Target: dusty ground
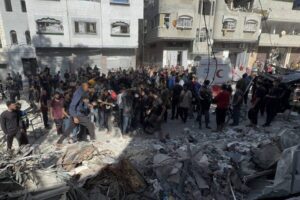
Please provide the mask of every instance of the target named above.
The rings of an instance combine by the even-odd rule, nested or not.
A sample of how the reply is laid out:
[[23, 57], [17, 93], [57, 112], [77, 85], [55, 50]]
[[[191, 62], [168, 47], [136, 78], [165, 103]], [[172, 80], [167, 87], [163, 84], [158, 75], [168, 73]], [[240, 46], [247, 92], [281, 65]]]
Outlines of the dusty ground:
[[[187, 123], [183, 124], [181, 120], [168, 120], [168, 122], [163, 124], [163, 132], [169, 134], [170, 138], [166, 144], [161, 143], [155, 135], [147, 135], [139, 130], [135, 131], [131, 134], [120, 137], [110, 133], [110, 135], [103, 131], [96, 131], [97, 140], [92, 144], [97, 148], [101, 155], [92, 159], [92, 161], [84, 162], [82, 166], [70, 172], [69, 176], [92, 167], [101, 160], [101, 163], [108, 164], [116, 163], [122, 158], [129, 158], [132, 162], [142, 174], [146, 174], [149, 168], [154, 164], [153, 157], [158, 153], [162, 152], [171, 155], [180, 154], [186, 152], [188, 143], [192, 149], [198, 149], [210, 147], [205, 154], [209, 154], [215, 149], [221, 150], [236, 144], [240, 144], [239, 151], [244, 152], [249, 152], [251, 147], [256, 147], [261, 143], [270, 141], [276, 136], [286, 129], [293, 129], [299, 125], [300, 120], [299, 116], [291, 116], [289, 120], [285, 120], [284, 115], [279, 114], [271, 127], [265, 128], [260, 126], [256, 129], [245, 127], [249, 123], [246, 117], [246, 113], [244, 113], [244, 117], [240, 126], [232, 128], [228, 126], [223, 133], [216, 133], [210, 130], [204, 128], [200, 130], [194, 119], [189, 119]], [[44, 130], [41, 119], [34, 120], [34, 132], [30, 126], [28, 132], [30, 143], [34, 145], [41, 155], [47, 156], [49, 154], [61, 155], [66, 149], [75, 144], [69, 144], [65, 141], [64, 147], [59, 149], [54, 145], [59, 137], [56, 133], [54, 125], [51, 130]], [[250, 195], [243, 195], [238, 198], [243, 198], [254, 199], [255, 194], [261, 190], [258, 184], [250, 184]], [[218, 165], [222, 168], [230, 167], [226, 159], [218, 161]], [[215, 129], [215, 115], [211, 112], [211, 121], [210, 126]], [[260, 117], [259, 122], [260, 125], [264, 123], [264, 117]], [[49, 160], [49, 166], [55, 164], [56, 160]], [[86, 145], [86, 142], [81, 142], [74, 145]], [[5, 109], [5, 105], [1, 104], [0, 110]], [[16, 140], [13, 147], [17, 148]], [[214, 155], [212, 152], [212, 158]], [[147, 181], [151, 181], [149, 178]]]

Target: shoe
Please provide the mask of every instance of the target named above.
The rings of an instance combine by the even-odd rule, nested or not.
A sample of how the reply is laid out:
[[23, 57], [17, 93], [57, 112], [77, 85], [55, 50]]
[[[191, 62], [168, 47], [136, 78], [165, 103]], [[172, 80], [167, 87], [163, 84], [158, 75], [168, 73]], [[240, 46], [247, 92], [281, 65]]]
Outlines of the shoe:
[[264, 124], [263, 127], [270, 127], [270, 124]]
[[209, 126], [206, 126], [206, 129], [213, 129]]

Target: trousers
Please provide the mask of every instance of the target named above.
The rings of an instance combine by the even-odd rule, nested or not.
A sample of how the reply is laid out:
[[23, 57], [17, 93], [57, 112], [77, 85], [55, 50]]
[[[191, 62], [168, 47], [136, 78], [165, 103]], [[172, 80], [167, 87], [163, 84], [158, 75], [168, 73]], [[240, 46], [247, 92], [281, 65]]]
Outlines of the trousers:
[[[95, 140], [95, 127], [93, 123], [91, 122], [87, 116], [82, 116], [78, 117], [79, 120], [79, 124], [87, 128], [88, 132], [89, 132], [90, 138], [91, 140]], [[70, 134], [77, 125], [77, 123], [76, 125], [72, 119], [69, 126], [65, 131], [64, 134], [60, 137], [57, 143], [60, 144], [62, 144], [64, 140], [65, 139], [70, 136]]]

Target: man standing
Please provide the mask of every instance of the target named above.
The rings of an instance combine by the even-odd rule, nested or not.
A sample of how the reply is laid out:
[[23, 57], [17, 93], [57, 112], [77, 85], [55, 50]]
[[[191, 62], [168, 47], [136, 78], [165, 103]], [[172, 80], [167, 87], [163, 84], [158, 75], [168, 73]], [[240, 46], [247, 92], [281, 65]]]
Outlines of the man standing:
[[188, 89], [186, 85], [184, 85], [184, 89], [182, 91], [180, 95], [180, 116], [184, 124], [185, 123], [186, 123], [188, 115], [189, 109], [191, 107], [192, 103], [192, 92], [189, 90]]
[[279, 87], [280, 82], [279, 80], [275, 80], [273, 83], [273, 86], [269, 92], [266, 96], [266, 115], [267, 113], [266, 119], [266, 123], [262, 126], [266, 127], [270, 126], [271, 123], [274, 119], [277, 114], [280, 107], [280, 98], [283, 92]]
[[236, 89], [235, 93], [233, 97], [232, 105], [233, 109], [233, 123], [229, 125], [233, 126], [237, 126], [239, 125], [240, 115], [241, 107], [243, 102], [243, 98], [244, 94], [242, 90], [239, 85], [236, 85]]
[[17, 107], [15, 102], [13, 101], [8, 101], [6, 104], [8, 108], [8, 109], [1, 114], [1, 127], [6, 136], [7, 140], [7, 149], [10, 153], [11, 151], [14, 137], [15, 138], [18, 140], [19, 146], [25, 144], [21, 139], [22, 137], [21, 132], [20, 121], [20, 117], [17, 111]]
[[51, 101], [50, 108], [50, 115], [52, 120], [54, 120], [56, 126], [57, 134], [59, 135], [63, 134], [63, 120], [65, 111], [64, 110], [64, 102], [60, 95], [60, 93], [56, 92], [55, 92], [53, 100]]
[[263, 104], [266, 93], [266, 90], [261, 80], [257, 80], [256, 85], [256, 89], [253, 95], [252, 101], [252, 105], [250, 110], [248, 112], [248, 117], [251, 123], [250, 126], [256, 127], [257, 126], [258, 118], [258, 113]]
[[199, 119], [199, 127], [201, 130], [202, 126], [202, 115], [204, 115], [205, 119], [205, 124], [207, 129], [211, 129], [211, 127], [209, 125], [210, 119], [209, 112], [212, 100], [212, 94], [211, 90], [209, 86], [210, 85], [210, 81], [209, 80], [205, 80], [203, 86], [200, 90], [200, 102]]
[[171, 117], [172, 121], [176, 116], [176, 119], [178, 119], [179, 111], [180, 95], [183, 88], [179, 83], [178, 77], [177, 79], [176, 77], [175, 84], [175, 85], [172, 92], [172, 119]]
[[88, 116], [83, 112], [81, 111], [85, 110], [85, 102], [83, 101], [83, 97], [87, 96], [90, 89], [88, 83], [83, 83], [82, 86], [77, 89], [73, 95], [73, 96], [69, 109], [69, 113], [70, 115], [73, 119], [70, 124], [66, 131], [64, 133], [60, 138], [57, 143], [58, 144], [62, 144], [65, 138], [69, 137], [70, 134], [76, 126], [78, 124], [79, 124], [87, 128], [89, 133], [90, 137], [91, 140], [95, 140], [95, 129], [94, 124], [90, 121]]
[[42, 92], [42, 94], [40, 98], [40, 107], [43, 119], [43, 122], [46, 129], [49, 129], [50, 127], [48, 123], [49, 119], [48, 118], [48, 96], [47, 91], [43, 89]]
[[214, 98], [214, 102], [217, 104], [216, 113], [217, 132], [221, 132], [223, 129], [225, 125], [225, 121], [228, 108], [229, 108], [230, 100], [230, 94], [227, 90], [227, 85], [225, 84], [223, 84], [221, 88], [223, 90]]

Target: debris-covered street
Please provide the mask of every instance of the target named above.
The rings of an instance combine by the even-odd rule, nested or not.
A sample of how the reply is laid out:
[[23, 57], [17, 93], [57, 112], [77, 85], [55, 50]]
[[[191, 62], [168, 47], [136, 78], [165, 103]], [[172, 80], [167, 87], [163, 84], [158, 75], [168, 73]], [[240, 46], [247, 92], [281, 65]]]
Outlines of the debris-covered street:
[[0, 200], [300, 200], [300, 0], [0, 0]]
[[170, 134], [170, 139], [165, 143], [160, 142], [156, 137], [147, 135], [140, 130], [136, 130], [128, 136], [121, 136], [116, 128], [113, 134], [108, 135], [103, 132], [97, 132], [97, 141], [92, 143], [87, 142], [65, 145], [63, 149], [57, 149], [53, 144], [58, 138], [53, 128], [48, 132], [39, 128], [39, 119], [36, 120], [36, 129], [29, 133], [29, 139], [35, 144], [22, 147], [11, 160], [5, 152], [5, 145], [2, 144], [1, 157], [1, 194], [0, 199], [56, 199], [90, 199], [94, 200], [115, 199], [237, 199], [254, 199], [286, 196], [299, 193], [297, 170], [299, 170], [298, 157], [300, 137], [299, 116], [291, 116], [287, 122], [281, 114], [271, 127], [265, 128], [260, 127], [255, 129], [248, 127], [243, 124], [237, 127], [227, 127], [222, 134], [205, 129], [199, 130], [192, 118], [187, 124], [182, 124], [175, 120], [163, 125], [163, 131]]

